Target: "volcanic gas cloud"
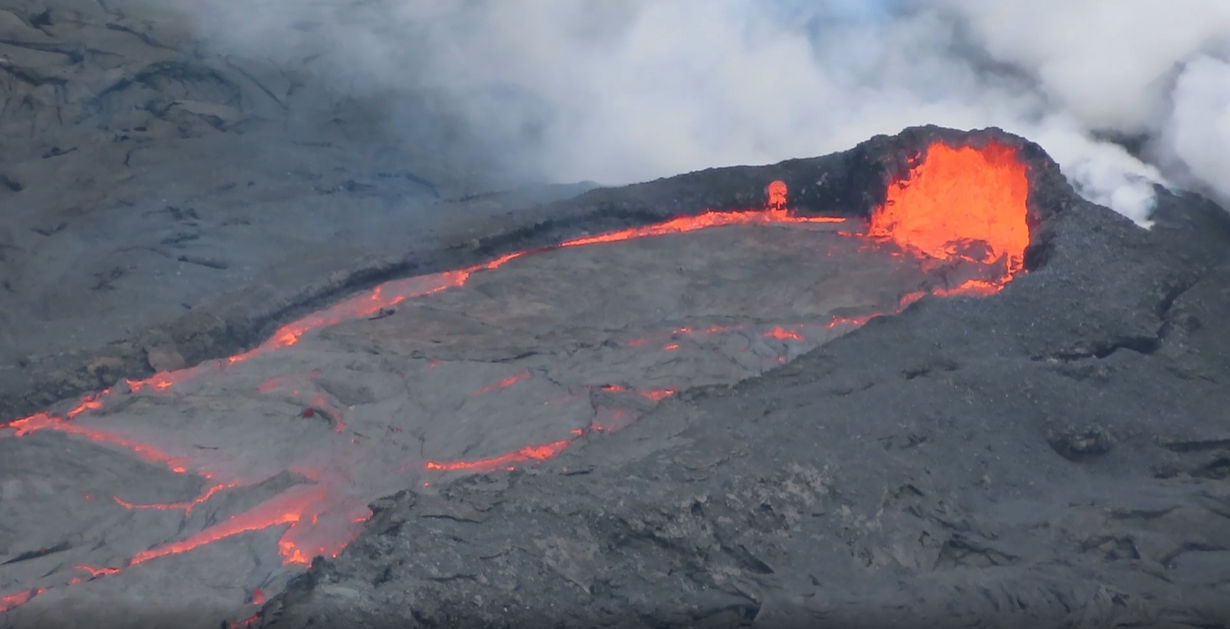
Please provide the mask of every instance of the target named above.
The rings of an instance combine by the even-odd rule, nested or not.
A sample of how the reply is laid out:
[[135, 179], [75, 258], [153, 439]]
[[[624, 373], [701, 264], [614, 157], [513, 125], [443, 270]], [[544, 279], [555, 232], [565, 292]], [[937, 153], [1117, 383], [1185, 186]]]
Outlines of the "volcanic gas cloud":
[[[896, 311], [926, 295], [990, 295], [1021, 273], [1028, 240], [1026, 168], [1012, 147], [993, 143], [981, 148], [932, 145], [904, 179], [889, 184], [885, 202], [865, 221], [797, 215], [788, 210], [788, 190], [782, 181], [768, 182], [766, 207], [751, 211], [714, 211], [509, 254], [468, 268], [392, 281], [284, 326], [251, 351], [191, 368], [155, 374], [86, 396], [63, 410], [47, 410], [6, 424], [2, 435], [12, 439], [57, 432], [134, 455], [177, 474], [201, 478], [199, 495], [161, 504], [127, 499], [122, 486], [99, 507], [174, 519], [173, 533], [155, 535], [123, 560], [98, 568], [86, 560], [113, 556], [88, 544], [30, 551], [6, 564], [0, 610], [7, 612], [55, 591], [71, 598], [69, 586], [124, 579], [127, 573], [243, 535], [281, 529], [275, 552], [288, 567], [305, 565], [315, 556], [336, 556], [360, 530], [370, 501], [411, 485], [430, 488], [454, 474], [508, 469], [552, 459], [575, 442], [628, 426], [678, 390], [703, 384], [733, 383], [773, 367], [876, 316]], [[813, 241], [826, 247], [822, 253], [763, 250], [765, 255], [804, 255], [800, 268], [739, 276], [746, 264], [696, 289], [706, 296], [724, 291], [772, 291], [772, 283], [821, 269], [827, 258], [874, 259], [897, 278], [872, 292], [834, 271], [807, 285], [842, 287], [803, 304], [797, 294], [780, 297], [793, 311], [737, 318], [779, 297], [735, 296], [723, 311], [707, 296], [673, 319], [659, 303], [639, 314], [612, 311], [575, 314], [568, 298], [501, 296], [503, 272], [510, 282], [532, 282], [547, 271], [521, 272], [512, 267], [541, 264], [561, 278], [549, 290], [563, 292], [594, 259], [606, 264], [634, 241], [678, 235], [712, 229], [714, 238], [771, 238], [784, 243]], [[577, 328], [558, 340], [552, 323], [535, 340], [547, 349], [510, 349], [504, 358], [482, 334], [494, 321], [518, 331], [556, 310]], [[194, 514], [278, 477], [291, 479], [258, 504], [202, 520]], [[265, 576], [237, 606], [259, 604], [276, 583]], [[345, 361], [334, 360], [329, 348], [345, 343], [366, 348]], [[21, 570], [57, 552], [83, 560]], [[366, 370], [341, 387], [335, 371]], [[552, 262], [583, 247], [589, 258]], [[840, 273], [871, 273], [869, 261]], [[451, 308], [465, 315], [430, 318]], [[467, 329], [465, 318], [489, 317]], [[716, 228], [754, 230], [721, 235]], [[568, 351], [551, 351], [551, 343], [568, 344]], [[497, 342], [517, 345], [511, 332]], [[608, 322], [589, 325], [581, 315]]]

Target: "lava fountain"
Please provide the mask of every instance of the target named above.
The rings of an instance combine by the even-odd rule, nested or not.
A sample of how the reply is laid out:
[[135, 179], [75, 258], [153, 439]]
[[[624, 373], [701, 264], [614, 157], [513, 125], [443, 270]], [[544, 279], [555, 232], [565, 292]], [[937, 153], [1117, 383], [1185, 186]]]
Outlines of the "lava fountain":
[[14, 624], [37, 624], [37, 605], [95, 608], [134, 588], [201, 588], [182, 574], [196, 552], [220, 552], [207, 566], [240, 566], [236, 575], [210, 574], [215, 583], [232, 576], [249, 594], [217, 609], [229, 618], [242, 618], [315, 556], [335, 556], [360, 532], [371, 501], [412, 485], [426, 491], [459, 475], [546, 464], [574, 443], [627, 427], [681, 390], [752, 378], [880, 315], [897, 312], [926, 295], [990, 295], [1024, 271], [1029, 181], [1013, 147], [993, 143], [981, 148], [933, 145], [903, 179], [889, 184], [885, 202], [865, 220], [791, 214], [784, 182], [769, 182], [762, 210], [707, 212], [505, 255], [481, 265], [390, 282], [281, 327], [264, 343], [236, 356], [121, 384], [70, 404], [4, 424], [0, 445], [52, 471], [62, 463], [39, 453], [81, 447], [78, 463], [105, 462], [116, 481], [88, 492], [52, 491], [39, 509], [64, 508], [53, 524], [16, 510], [11, 521], [21, 530], [0, 573], [0, 608]]

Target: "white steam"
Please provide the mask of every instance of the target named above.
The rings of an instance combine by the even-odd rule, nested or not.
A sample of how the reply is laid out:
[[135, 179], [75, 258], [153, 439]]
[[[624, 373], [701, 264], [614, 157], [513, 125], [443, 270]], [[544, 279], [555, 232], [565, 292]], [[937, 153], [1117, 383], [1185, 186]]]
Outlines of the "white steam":
[[[353, 93], [435, 93], [495, 149], [553, 180], [626, 183], [714, 166], [763, 163], [842, 150], [876, 133], [895, 133], [905, 126], [930, 123], [961, 128], [999, 126], [1040, 142], [1083, 194], [1144, 224], [1153, 205], [1153, 183], [1189, 185], [1230, 200], [1230, 0], [455, 0], [261, 0], [197, 0], [189, 5], [215, 46], [279, 60], [321, 53], [315, 64], [321, 77]], [[1141, 137], [1144, 161], [1103, 137]]]
[[1177, 80], [1173, 94], [1174, 106], [1171, 116], [1167, 119], [1162, 144], [1168, 151], [1163, 157], [1186, 172], [1197, 181], [1205, 184], [1224, 200], [1230, 198], [1230, 64], [1207, 56], [1200, 56], [1188, 63]]

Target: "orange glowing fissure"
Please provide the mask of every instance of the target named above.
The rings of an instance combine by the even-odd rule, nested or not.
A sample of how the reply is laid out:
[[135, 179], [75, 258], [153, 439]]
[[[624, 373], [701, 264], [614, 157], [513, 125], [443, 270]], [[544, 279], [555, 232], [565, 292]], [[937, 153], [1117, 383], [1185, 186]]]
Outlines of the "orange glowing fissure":
[[[954, 148], [936, 142], [904, 180], [890, 184], [884, 205], [873, 211], [864, 235], [876, 242], [888, 243], [925, 260], [969, 262], [1000, 270], [995, 279], [971, 279], [957, 286], [931, 290], [934, 295], [991, 295], [1024, 270], [1024, 252], [1030, 240], [1026, 205], [1029, 189], [1026, 165], [1018, 160], [1015, 148], [993, 143], [981, 148]], [[496, 269], [517, 258], [546, 251], [694, 231], [722, 226], [824, 223], [843, 223], [846, 218], [793, 216], [787, 210], [787, 185], [777, 180], [766, 187], [767, 203], [763, 210], [739, 212], [711, 211], [647, 226], [567, 240], [557, 245], [508, 254], [486, 263], [453, 271], [386, 282], [367, 294], [352, 298], [279, 328], [267, 341], [247, 352], [192, 368], [157, 373], [145, 379], [127, 381], [129, 391], [163, 392], [212, 368], [220, 369], [297, 344], [309, 331], [382, 313], [404, 301], [465, 285], [473, 273]], [[340, 530], [368, 519], [370, 511], [326, 515], [315, 511], [328, 497], [323, 485], [302, 485], [289, 489], [266, 502], [179, 541], [136, 553], [127, 564], [133, 566], [161, 557], [186, 552], [229, 537], [277, 526], [287, 526], [278, 545], [285, 564], [307, 564], [313, 555], [336, 556], [355, 534], [314, 537], [311, 530], [324, 517]], [[41, 430], [53, 430], [128, 449], [146, 460], [163, 464], [176, 473], [187, 473], [187, 460], [123, 436], [78, 424], [78, 418], [106, 409], [106, 400], [119, 393], [109, 389], [82, 397], [78, 405], [61, 416], [44, 411], [0, 426], [20, 438]], [[424, 469], [438, 471], [485, 471], [511, 467], [518, 463], [545, 461], [559, 454], [589, 431], [575, 428], [570, 438], [526, 447], [507, 454], [473, 461], [427, 462]], [[140, 506], [115, 497], [117, 503], [129, 509], [183, 510], [186, 514], [232, 484], [216, 484], [190, 502]], [[0, 612], [11, 610], [48, 590], [36, 588], [0, 597]], [[531, 377], [526, 371], [475, 391], [476, 396], [504, 388]], [[847, 318], [835, 317], [828, 326], [861, 325], [879, 314]], [[781, 340], [801, 340], [797, 331], [776, 328], [764, 336]], [[116, 573], [120, 569], [77, 566], [94, 578]], [[898, 311], [928, 294], [917, 291], [901, 297]], [[657, 402], [673, 394], [673, 389], [638, 393]], [[207, 479], [213, 476], [201, 469], [193, 472]], [[336, 431], [344, 428], [338, 413]], [[727, 328], [715, 327], [703, 333], [718, 332]], [[685, 327], [676, 334], [692, 334]], [[82, 582], [79, 576], [67, 584]]]
[[80, 564], [75, 566], [76, 569], [83, 570], [89, 572], [91, 578], [96, 578], [104, 576], [108, 576], [116, 574], [120, 572], [120, 568], [96, 568], [89, 566]]
[[144, 504], [136, 504], [125, 501], [117, 496], [113, 496], [113, 500], [122, 507], [131, 510], [153, 510], [166, 511], [183, 510], [189, 516], [194, 508], [206, 502], [217, 493], [224, 490], [238, 487], [240, 483], [232, 482], [210, 486], [199, 496], [191, 501], [178, 503]]
[[792, 330], [788, 330], [778, 327], [773, 330], [764, 334], [764, 338], [773, 338], [779, 340], [783, 340], [801, 341], [803, 338], [800, 333]]
[[35, 588], [29, 590], [1, 597], [0, 598], [0, 613], [6, 612], [24, 604], [34, 597], [47, 591], [46, 588]]
[[477, 396], [483, 395], [498, 390], [510, 387], [517, 383], [531, 378], [533, 376], [528, 372], [521, 372], [475, 391], [472, 395]]
[[260, 614], [258, 613], [237, 622], [228, 623], [228, 627], [231, 629], [237, 629], [241, 627], [248, 627], [253, 625], [260, 620]]
[[315, 506], [327, 497], [324, 489], [315, 485], [301, 485], [281, 493], [251, 510], [237, 514], [220, 523], [192, 535], [183, 540], [140, 552], [133, 556], [129, 563], [134, 566], [156, 558], [187, 552], [205, 545], [243, 533], [261, 530], [280, 525], [292, 525], [279, 543], [279, 549], [286, 563], [308, 563], [307, 559], [301, 550], [288, 541], [288, 535]]
[[632, 393], [653, 401], [658, 402], [676, 393], [674, 389], [667, 389], [643, 391], [632, 391], [620, 385], [605, 385], [600, 388], [605, 391], [620, 393], [627, 392]]
[[528, 446], [514, 452], [495, 457], [471, 461], [457, 461], [441, 463], [429, 462], [425, 463], [425, 469], [439, 471], [493, 471], [517, 463], [522, 463], [528, 461], [544, 461], [557, 455], [571, 445], [574, 439], [565, 439], [544, 444]]
[[[186, 460], [181, 457], [172, 456], [162, 452], [156, 448], [104, 431], [89, 428], [43, 412], [32, 416], [11, 422], [7, 427], [15, 430], [14, 437], [23, 437], [38, 431], [47, 429], [81, 436], [96, 442], [114, 445], [130, 450], [145, 460], [163, 464], [176, 473], [187, 473]], [[197, 473], [208, 478], [209, 474], [198, 471]]]

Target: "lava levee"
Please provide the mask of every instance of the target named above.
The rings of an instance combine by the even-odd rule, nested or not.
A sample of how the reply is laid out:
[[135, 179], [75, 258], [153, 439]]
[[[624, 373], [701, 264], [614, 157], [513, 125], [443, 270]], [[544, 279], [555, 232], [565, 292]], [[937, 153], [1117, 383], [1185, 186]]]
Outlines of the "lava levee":
[[[766, 207], [750, 211], [711, 211], [651, 225], [569, 240], [554, 246], [508, 254], [482, 264], [452, 271], [392, 281], [279, 328], [268, 340], [247, 352], [179, 371], [162, 372], [83, 397], [76, 405], [61, 412], [46, 411], [7, 423], [0, 434], [18, 439], [41, 431], [56, 431], [124, 450], [178, 474], [195, 474], [207, 480], [200, 495], [188, 501], [140, 505], [117, 495], [111, 499], [124, 509], [180, 512], [185, 517], [220, 494], [259, 482], [283, 464], [302, 480], [260, 504], [200, 530], [134, 554], [122, 564], [104, 567], [76, 566], [76, 575], [57, 584], [41, 584], [0, 597], [0, 612], [12, 609], [49, 590], [116, 574], [128, 568], [248, 532], [282, 527], [278, 551], [284, 564], [307, 565], [314, 556], [336, 556], [358, 532], [370, 514], [365, 503], [380, 496], [357, 496], [346, 490], [356, 455], [339, 455], [323, 460], [274, 462], [267, 470], [239, 456], [199, 455], [178, 442], [174, 419], [153, 439], [138, 438], [122, 428], [90, 421], [134, 396], [203, 395], [194, 383], [207, 375], [216, 378], [254, 359], [298, 345], [306, 334], [348, 322], [378, 319], [403, 303], [465, 286], [478, 274], [499, 270], [515, 260], [542, 253], [731, 226], [833, 226], [830, 232], [868, 247], [917, 260], [922, 266], [967, 262], [983, 270], [958, 284], [905, 292], [896, 301], [897, 311], [931, 292], [940, 295], [986, 295], [996, 292], [1023, 270], [1024, 251], [1031, 237], [1026, 222], [1027, 172], [1013, 148], [993, 143], [981, 149], [934, 144], [906, 179], [889, 184], [885, 202], [864, 222], [834, 217], [800, 217], [787, 210], [787, 186], [779, 180], [768, 184]], [[649, 408], [674, 394], [678, 383], [648, 387], [599, 381], [588, 383], [598, 403], [569, 389], [556, 400], [529, 402], [529, 398], [505, 398], [515, 404], [539, 404], [550, 414], [553, 404], [593, 407], [589, 423], [509, 451], [440, 461], [424, 452], [406, 454], [406, 461], [383, 472], [395, 482], [410, 483], [409, 471], [419, 483], [430, 485], [441, 474], [500, 470], [547, 461], [581, 439], [627, 426]], [[732, 322], [695, 329], [683, 327], [618, 342], [628, 352], [677, 352], [682, 345], [735, 335], [782, 347], [831, 330], [846, 331], [882, 313], [874, 312], [833, 317], [821, 324], [797, 325]], [[327, 365], [304, 375], [273, 375], [264, 380], [259, 392], [296, 405], [300, 419], [327, 422], [332, 439], [359, 441], [346, 427], [346, 407], [317, 382]], [[542, 371], [521, 370], [496, 377], [469, 392], [470, 404], [494, 403], [507, 392], [526, 391], [544, 378]], [[265, 596], [258, 589], [249, 602], [259, 604]], [[436, 359], [426, 369], [446, 369]], [[786, 362], [785, 350], [771, 362]], [[533, 389], [542, 394], [557, 388]]]

